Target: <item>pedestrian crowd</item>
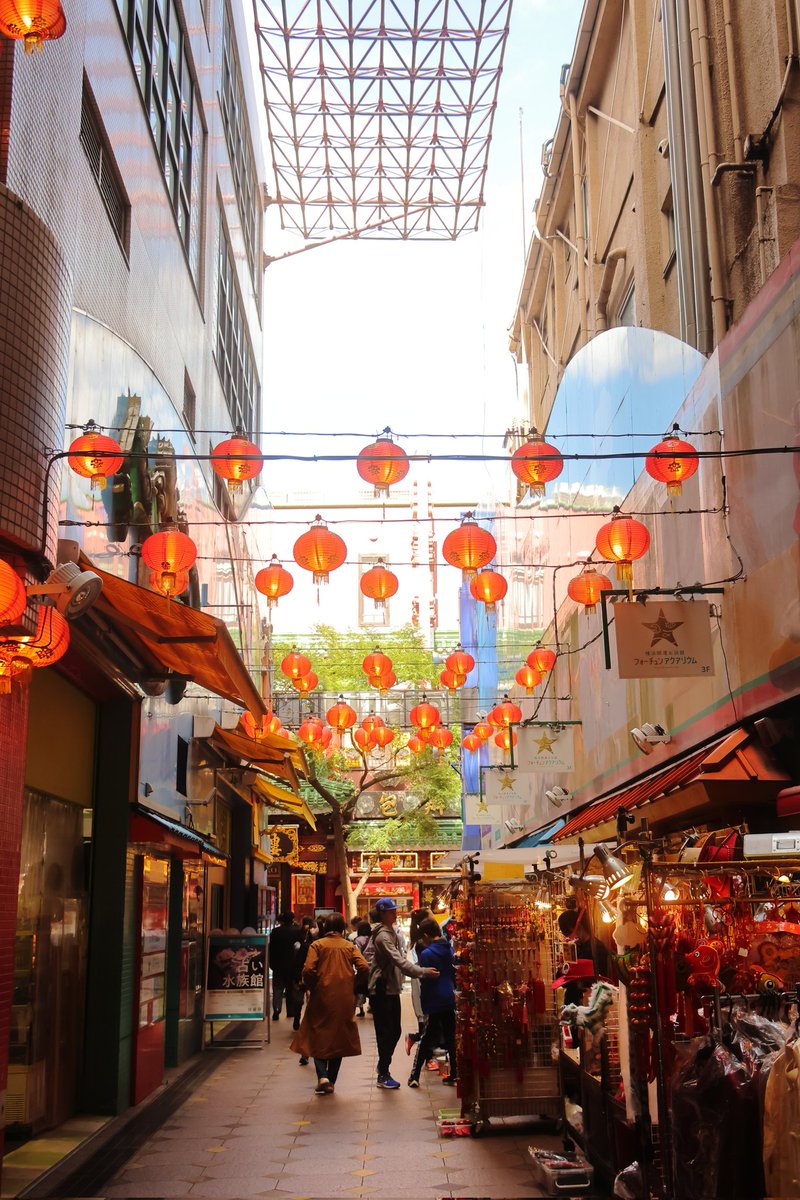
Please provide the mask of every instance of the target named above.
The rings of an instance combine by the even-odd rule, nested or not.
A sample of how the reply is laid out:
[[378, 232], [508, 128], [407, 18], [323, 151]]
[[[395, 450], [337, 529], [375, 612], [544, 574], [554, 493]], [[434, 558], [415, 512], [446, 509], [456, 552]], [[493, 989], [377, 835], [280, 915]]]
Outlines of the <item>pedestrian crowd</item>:
[[394, 899], [378, 899], [368, 921], [354, 917], [349, 928], [342, 914], [332, 914], [317, 921], [307, 917], [298, 925], [292, 912], [281, 913], [269, 939], [269, 958], [272, 975], [272, 1020], [279, 1021], [284, 1007], [295, 1031], [289, 1046], [303, 1067], [314, 1059], [317, 1095], [333, 1094], [343, 1058], [361, 1055], [361, 1042], [356, 1017], [365, 1018], [367, 1004], [372, 1015], [378, 1055], [376, 1085], [383, 1090], [398, 1090], [401, 1085], [391, 1074], [392, 1060], [402, 1034], [401, 997], [406, 977], [410, 979], [417, 1029], [406, 1036], [406, 1054], [415, 1050], [407, 1086], [418, 1089], [423, 1067], [439, 1070], [436, 1052], [447, 1054], [449, 1070], [442, 1082], [449, 1085], [456, 1083], [454, 966], [452, 946], [427, 908], [412, 912], [409, 947], [396, 925], [398, 911]]

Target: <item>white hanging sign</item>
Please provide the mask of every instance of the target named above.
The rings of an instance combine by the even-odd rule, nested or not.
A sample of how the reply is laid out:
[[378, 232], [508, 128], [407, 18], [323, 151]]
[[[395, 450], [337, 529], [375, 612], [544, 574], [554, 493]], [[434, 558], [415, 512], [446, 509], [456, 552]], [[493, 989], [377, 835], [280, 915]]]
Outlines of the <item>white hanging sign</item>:
[[555, 724], [551, 725], [517, 726], [518, 743], [514, 750], [514, 757], [520, 771], [527, 774], [539, 772], [553, 774], [570, 772], [574, 770], [574, 727]]

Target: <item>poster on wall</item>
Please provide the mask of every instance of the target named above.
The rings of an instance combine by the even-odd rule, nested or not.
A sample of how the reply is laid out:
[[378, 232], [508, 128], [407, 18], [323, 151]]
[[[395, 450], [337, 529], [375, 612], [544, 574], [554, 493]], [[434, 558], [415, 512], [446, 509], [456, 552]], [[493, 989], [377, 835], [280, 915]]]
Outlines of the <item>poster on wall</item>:
[[207, 964], [204, 1017], [212, 1021], [235, 1020], [264, 1020], [266, 1016], [267, 984], [266, 962], [267, 958], [267, 936], [262, 934], [216, 935], [209, 936], [206, 960]]
[[502, 813], [499, 807], [490, 808], [486, 802], [484, 797], [467, 793], [464, 797], [464, 823], [468, 825], [496, 825], [500, 827], [502, 823]]
[[652, 600], [646, 604], [634, 603], [619, 603], [614, 607], [618, 671], [621, 679], [672, 677], [713, 676], [715, 672], [711, 636], [710, 605], [705, 601], [670, 601]]
[[571, 725], [553, 724], [517, 727], [518, 744], [514, 751], [515, 763], [521, 772], [564, 773], [574, 770], [574, 729]]
[[292, 876], [293, 902], [293, 907], [309, 907], [313, 908], [316, 903], [316, 876], [312, 874], [296, 874]]

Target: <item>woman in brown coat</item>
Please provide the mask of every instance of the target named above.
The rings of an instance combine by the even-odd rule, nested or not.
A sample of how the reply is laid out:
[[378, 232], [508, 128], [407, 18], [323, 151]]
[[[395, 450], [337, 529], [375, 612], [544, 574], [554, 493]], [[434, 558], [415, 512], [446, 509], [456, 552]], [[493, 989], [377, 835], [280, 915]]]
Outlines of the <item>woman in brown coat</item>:
[[320, 1095], [332, 1093], [343, 1057], [361, 1055], [360, 1037], [354, 1017], [356, 992], [365, 993], [369, 967], [359, 949], [344, 937], [345, 921], [343, 915], [335, 914], [327, 919], [325, 935], [310, 945], [301, 981], [310, 993], [300, 1027], [290, 1043], [291, 1050], [306, 1058], [313, 1056], [318, 1080], [315, 1092]]

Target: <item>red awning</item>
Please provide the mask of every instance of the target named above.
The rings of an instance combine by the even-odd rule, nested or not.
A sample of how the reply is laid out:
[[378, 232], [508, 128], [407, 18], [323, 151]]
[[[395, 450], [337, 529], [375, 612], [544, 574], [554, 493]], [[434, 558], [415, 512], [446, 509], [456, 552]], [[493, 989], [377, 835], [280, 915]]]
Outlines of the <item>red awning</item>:
[[671, 764], [627, 787], [616, 791], [595, 801], [570, 818], [552, 838], [552, 842], [563, 841], [614, 819], [619, 809], [631, 811], [695, 783], [765, 781], [780, 781], [786, 777], [774, 770], [758, 747], [750, 743], [750, 736], [744, 729], [737, 729], [728, 735], [698, 750], [676, 763]]

